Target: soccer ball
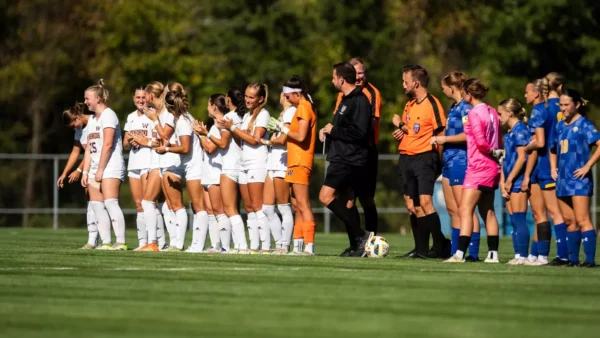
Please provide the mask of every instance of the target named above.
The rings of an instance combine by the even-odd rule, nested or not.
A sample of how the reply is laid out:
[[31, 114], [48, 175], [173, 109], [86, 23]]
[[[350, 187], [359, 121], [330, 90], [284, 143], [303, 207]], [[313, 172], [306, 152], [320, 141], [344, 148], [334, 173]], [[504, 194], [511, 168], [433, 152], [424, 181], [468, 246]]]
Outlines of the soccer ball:
[[367, 246], [366, 251], [368, 257], [373, 257], [378, 258], [387, 256], [389, 252], [389, 245], [385, 238], [380, 236], [373, 236], [370, 240]]

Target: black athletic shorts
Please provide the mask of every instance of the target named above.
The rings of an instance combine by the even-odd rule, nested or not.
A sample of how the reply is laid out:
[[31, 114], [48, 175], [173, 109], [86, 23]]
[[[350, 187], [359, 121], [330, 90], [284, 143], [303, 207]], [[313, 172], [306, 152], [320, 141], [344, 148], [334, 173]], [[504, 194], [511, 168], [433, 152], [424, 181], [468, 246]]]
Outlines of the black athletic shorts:
[[399, 178], [400, 194], [404, 195], [408, 194], [407, 184], [406, 179], [406, 163], [407, 155], [400, 154], [399, 156], [398, 165], [398, 174]]
[[359, 197], [373, 198], [375, 195], [377, 183], [378, 167], [378, 152], [376, 147], [369, 147], [368, 152], [368, 159], [367, 163], [365, 167], [365, 176], [360, 178], [361, 182], [363, 186], [361, 190]]
[[366, 166], [352, 166], [344, 163], [336, 162], [330, 162], [326, 174], [325, 180], [323, 185], [330, 187], [336, 190], [336, 192], [343, 192], [352, 191], [355, 197], [363, 194], [365, 185], [364, 178], [366, 170]]
[[405, 177], [408, 194], [413, 201], [419, 201], [419, 195], [428, 195], [432, 196], [434, 191], [435, 182], [441, 173], [442, 165], [439, 156], [437, 152], [428, 152], [419, 154], [403, 156], [406, 163], [406, 175]]

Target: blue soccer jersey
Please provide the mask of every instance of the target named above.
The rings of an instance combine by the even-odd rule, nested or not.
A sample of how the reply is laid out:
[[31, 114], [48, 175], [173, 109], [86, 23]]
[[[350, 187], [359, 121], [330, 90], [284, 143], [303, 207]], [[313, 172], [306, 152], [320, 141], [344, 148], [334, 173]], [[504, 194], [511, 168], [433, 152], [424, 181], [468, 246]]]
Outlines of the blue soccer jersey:
[[548, 110], [550, 118], [553, 119], [554, 124], [553, 125], [551, 129], [549, 137], [547, 137], [548, 141], [549, 139], [551, 144], [555, 138], [556, 126], [559, 122], [564, 120], [564, 116], [561, 111], [560, 108], [559, 98], [551, 98], [549, 99], [548, 100]]
[[556, 119], [551, 117], [549, 112], [546, 107], [546, 103], [542, 102], [535, 105], [534, 106], [530, 116], [529, 125], [531, 131], [534, 135], [537, 128], [543, 128], [545, 136], [545, 146], [537, 151], [538, 155], [536, 166], [536, 169], [538, 177], [538, 181], [548, 180], [552, 180], [550, 171], [549, 152], [548, 153], [549, 145], [552, 135], [552, 130], [556, 123]]
[[[464, 133], [463, 124], [463, 118], [467, 116], [472, 107], [463, 100], [461, 100], [458, 104], [453, 104], [448, 114], [445, 132], [445, 136], [452, 136]], [[466, 172], [467, 160], [466, 147], [466, 142], [462, 143], [445, 143], [443, 151], [443, 160], [444, 166], [450, 169], [454, 167], [459, 167], [462, 171]]]
[[581, 116], [568, 125], [563, 121], [559, 122], [556, 128], [556, 139], [550, 144], [556, 146], [558, 161], [558, 176], [556, 188], [557, 197], [576, 196], [592, 196], [593, 192], [593, 176], [591, 171], [583, 178], [574, 178], [574, 171], [584, 166], [590, 158], [591, 148], [600, 138], [600, 134], [589, 120]]
[[[505, 155], [503, 160], [502, 167], [505, 179], [507, 179], [514, 167], [518, 157], [518, 153], [517, 148], [527, 146], [531, 140], [529, 127], [519, 120], [504, 136], [504, 147]], [[511, 192], [520, 192], [526, 165], [524, 164], [518, 175], [514, 178]]]

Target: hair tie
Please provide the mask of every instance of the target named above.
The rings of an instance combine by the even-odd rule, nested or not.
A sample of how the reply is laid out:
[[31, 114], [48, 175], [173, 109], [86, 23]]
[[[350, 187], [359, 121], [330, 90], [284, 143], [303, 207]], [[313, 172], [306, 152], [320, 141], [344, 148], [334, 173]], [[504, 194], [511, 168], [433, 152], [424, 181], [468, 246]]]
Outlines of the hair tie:
[[582, 106], [586, 106], [589, 102], [588, 100], [585, 100], [582, 96], [581, 100], [581, 104]]

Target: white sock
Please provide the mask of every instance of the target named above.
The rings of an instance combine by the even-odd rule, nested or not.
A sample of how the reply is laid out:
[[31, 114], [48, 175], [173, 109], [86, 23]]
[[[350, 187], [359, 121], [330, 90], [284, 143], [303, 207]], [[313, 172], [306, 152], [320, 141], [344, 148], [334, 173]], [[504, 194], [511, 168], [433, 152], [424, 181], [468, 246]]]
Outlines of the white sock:
[[263, 205], [262, 210], [266, 216], [268, 220], [268, 224], [271, 234], [276, 245], [276, 248], [280, 248], [281, 244], [282, 236], [282, 226], [281, 221], [278, 215], [276, 214], [274, 205]]
[[488, 254], [487, 258], [494, 259], [498, 259], [498, 252], [496, 251], [489, 251]]
[[98, 227], [97, 220], [92, 208], [91, 203], [92, 202], [88, 202], [87, 215], [86, 220], [88, 231], [88, 244], [89, 244], [95, 247], [98, 243]]
[[156, 213], [157, 221], [156, 234], [156, 238], [159, 248], [165, 247], [164, 246], [166, 242], [165, 231], [165, 225], [164, 218], [159, 209], [155, 209]]
[[160, 208], [161, 212], [163, 216], [164, 223], [164, 227], [166, 228], [168, 236], [169, 236], [169, 245], [174, 245], [173, 238], [173, 228], [171, 220], [170, 211], [168, 207], [167, 203], [160, 203], [162, 204]]
[[229, 218], [231, 223], [233, 235], [237, 238], [235, 241], [238, 249], [247, 250], [248, 246], [246, 238], [246, 232], [244, 226], [243, 218], [239, 215], [235, 215]]
[[250, 239], [250, 249], [253, 250], [259, 250], [260, 244], [260, 236], [256, 213], [252, 212], [249, 212], [251, 213], [248, 213], [247, 225]]
[[[231, 238], [234, 244], [234, 248], [237, 249], [239, 249], [239, 245], [237, 241], [237, 237], [236, 236], [234, 227], [232, 225], [231, 230]], [[229, 218], [230, 220], [230, 224], [232, 224], [231, 222], [231, 218]]]
[[111, 220], [103, 202], [97, 201], [90, 201], [90, 203], [97, 220], [97, 225], [99, 234], [103, 244], [111, 244]]
[[186, 231], [188, 226], [188, 218], [187, 211], [185, 207], [180, 209], [175, 212], [176, 222], [175, 226], [177, 239], [176, 244], [177, 249], [183, 249], [185, 242]]
[[460, 250], [457, 250], [455, 254], [458, 258], [463, 259], [464, 259], [464, 252]]
[[277, 207], [279, 211], [282, 216], [282, 220], [281, 224], [282, 228], [281, 247], [287, 246], [289, 247], [292, 238], [293, 230], [294, 223], [292, 210], [290, 204], [278, 204]]
[[305, 248], [304, 251], [307, 252], [314, 253], [314, 243], [308, 243]]
[[527, 259], [533, 262], [537, 260], [537, 256], [532, 256], [534, 255], [529, 254], [527, 258], [529, 258]]
[[293, 251], [296, 252], [302, 252], [304, 249], [304, 239], [294, 239], [294, 247]]
[[270, 250], [271, 244], [269, 221], [267, 217], [261, 209], [255, 212], [257, 219], [257, 223], [259, 232], [260, 240], [262, 244], [262, 250]]
[[125, 222], [123, 213], [120, 207], [117, 199], [113, 198], [104, 201], [105, 207], [110, 217], [115, 234], [117, 243], [124, 244], [126, 243], [125, 234]]
[[521, 258], [520, 254], [515, 254], [514, 259], [520, 259]]
[[207, 234], [209, 226], [209, 219], [208, 215], [206, 211], [201, 211], [196, 214], [194, 220], [193, 228], [194, 236], [195, 240], [192, 246], [201, 250], [204, 251], [206, 239]]
[[146, 229], [144, 214], [144, 212], [138, 212], [137, 215], [136, 222], [138, 235], [139, 247], [145, 246], [148, 242], [148, 233]]
[[142, 200], [141, 204], [143, 209], [144, 224], [146, 225], [148, 243], [155, 243], [157, 240], [157, 226], [158, 218], [160, 214], [157, 214], [157, 210], [153, 201]]
[[209, 226], [208, 231], [209, 229], [209, 237], [211, 242], [211, 246], [214, 248], [220, 247], [219, 226], [216, 218], [215, 215], [208, 215]]
[[229, 218], [225, 214], [221, 214], [216, 216], [219, 228], [219, 232], [221, 247], [228, 251], [231, 250], [231, 231], [232, 227]]

